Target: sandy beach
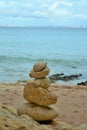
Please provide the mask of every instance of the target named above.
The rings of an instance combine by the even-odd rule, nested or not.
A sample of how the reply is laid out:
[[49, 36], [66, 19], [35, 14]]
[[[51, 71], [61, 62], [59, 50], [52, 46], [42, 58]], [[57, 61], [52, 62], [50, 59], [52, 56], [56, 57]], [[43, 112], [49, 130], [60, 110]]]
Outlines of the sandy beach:
[[[58, 95], [58, 100], [56, 104], [56, 106], [59, 110], [60, 115], [59, 117], [55, 119], [55, 124], [54, 122], [55, 126], [58, 122], [58, 121], [62, 121], [75, 126], [78, 126], [85, 123], [86, 125], [87, 121], [87, 86], [65, 85], [52, 84], [50, 88], [50, 91], [55, 91]], [[25, 102], [26, 102], [23, 97], [23, 93], [24, 83], [15, 83], [13, 84], [0, 84], [0, 103], [2, 104], [14, 106], [16, 109], [20, 103]]]

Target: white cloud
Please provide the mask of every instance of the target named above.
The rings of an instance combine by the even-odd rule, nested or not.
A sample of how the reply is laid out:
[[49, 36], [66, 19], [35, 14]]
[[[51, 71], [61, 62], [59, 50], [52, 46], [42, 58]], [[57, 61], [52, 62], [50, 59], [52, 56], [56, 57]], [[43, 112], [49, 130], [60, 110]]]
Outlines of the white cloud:
[[8, 6], [6, 2], [1, 1], [0, 3], [0, 7], [4, 7]]
[[0, 2], [0, 6], [4, 8], [0, 8], [0, 16], [7, 17], [22, 17], [25, 16], [23, 17], [27, 16], [26, 17], [32, 12], [30, 10], [33, 8], [33, 4], [29, 2], [23, 2], [13, 1], [10, 1], [6, 2]]
[[52, 3], [49, 8], [50, 11], [53, 11], [59, 9], [57, 8], [62, 8], [62, 5], [64, 9], [64, 6], [67, 8], [72, 6], [73, 5], [72, 2], [61, 1], [57, 1], [53, 3]]
[[87, 20], [87, 15], [79, 13], [80, 14], [75, 14], [74, 17], [82, 19], [84, 18], [85, 19], [86, 18]]
[[59, 3], [59, 4], [64, 5], [70, 7], [74, 4], [72, 2], [62, 1], [60, 2]]
[[47, 12], [43, 11], [35, 11], [33, 14], [37, 16], [41, 16], [42, 17], [43, 16], [45, 17], [49, 14]]
[[8, 4], [9, 7], [16, 8], [20, 8], [18, 9], [23, 8], [32, 8], [33, 6], [33, 4], [29, 2], [22, 2], [14, 1], [10, 1]]
[[[55, 16], [59, 16], [62, 15], [60, 16], [65, 15], [69, 15], [70, 13], [69, 9], [68, 8], [72, 6], [72, 3], [70, 2], [60, 1], [62, 2], [56, 2], [52, 3], [48, 9], [48, 10], [51, 14], [51, 15]], [[62, 8], [62, 6], [63, 6], [63, 7]]]
[[[81, 19], [85, 21], [86, 21], [87, 17], [87, 0], [78, 0], [80, 1], [74, 0], [43, 0], [44, 1], [38, 0], [7, 0], [0, 0], [0, 15], [4, 20], [4, 17], [8, 19], [10, 17], [12, 18], [9, 20], [15, 23], [15, 20], [15, 19], [19, 21], [23, 21], [22, 20], [19, 19], [23, 19], [25, 22], [27, 18], [27, 24], [29, 19], [32, 19], [31, 22], [36, 23], [35, 20], [38, 21], [40, 20], [50, 22], [51, 20], [56, 23], [59, 23], [61, 21], [60, 23], [65, 23], [63, 22], [66, 21], [69, 23], [72, 18], [74, 20], [72, 21]], [[13, 18], [14, 20], [12, 20]]]
[[49, 7], [49, 11], [53, 11], [52, 12], [56, 11], [58, 7], [58, 3], [56, 2], [55, 2]]
[[[4, 2], [2, 1], [0, 2], [0, 7], [3, 7], [3, 10], [5, 8], [7, 9], [7, 8], [13, 8], [13, 9], [16, 9], [19, 8], [20, 9], [20, 8], [25, 8], [26, 9], [28, 8], [28, 9], [33, 7], [33, 4], [29, 2], [25, 2], [23, 1], [23, 2], [19, 2], [19, 1], [8, 1], [8, 2]], [[6, 7], [8, 7], [6, 8]]]
[[34, 7], [33, 6], [33, 4], [28, 2], [29, 3], [25, 3], [24, 6], [30, 8]]

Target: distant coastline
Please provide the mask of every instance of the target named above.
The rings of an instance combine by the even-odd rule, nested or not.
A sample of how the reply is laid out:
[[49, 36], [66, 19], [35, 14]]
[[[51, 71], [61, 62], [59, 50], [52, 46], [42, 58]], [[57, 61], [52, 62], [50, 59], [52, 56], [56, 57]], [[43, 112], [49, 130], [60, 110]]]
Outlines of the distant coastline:
[[82, 29], [80, 28], [84, 29], [87, 29], [87, 26], [16, 26], [8, 25], [6, 26], [0, 25], [0, 28], [54, 28], [63, 29], [63, 28], [67, 29], [71, 28], [69, 29]]

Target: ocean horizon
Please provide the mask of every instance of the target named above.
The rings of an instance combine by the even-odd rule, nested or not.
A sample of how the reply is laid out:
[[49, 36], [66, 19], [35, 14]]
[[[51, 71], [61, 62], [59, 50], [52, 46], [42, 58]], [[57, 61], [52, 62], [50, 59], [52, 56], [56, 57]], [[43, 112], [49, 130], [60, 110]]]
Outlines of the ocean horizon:
[[[65, 75], [76, 74], [82, 74], [82, 76], [77, 80], [69, 81], [69, 83], [76, 83], [87, 80], [87, 71], [86, 73], [87, 67], [87, 28], [79, 27], [81, 28], [61, 28], [51, 27], [47, 28], [41, 27], [0, 27], [0, 83], [11, 83], [30, 79], [28, 75], [33, 66], [36, 62], [42, 61], [47, 62], [50, 69], [51, 70], [49, 75], [55, 74], [58, 73], [64, 73]], [[59, 83], [62, 81], [58, 81]]]

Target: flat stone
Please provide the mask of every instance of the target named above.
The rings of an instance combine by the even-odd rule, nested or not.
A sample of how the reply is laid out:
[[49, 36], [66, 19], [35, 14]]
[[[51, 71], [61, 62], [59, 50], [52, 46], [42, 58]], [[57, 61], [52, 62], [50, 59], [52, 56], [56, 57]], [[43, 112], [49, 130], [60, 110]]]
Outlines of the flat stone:
[[57, 102], [57, 94], [56, 96], [55, 92], [51, 92], [46, 89], [40, 87], [36, 87], [32, 84], [34, 83], [29, 83], [25, 85], [23, 93], [24, 98], [28, 101], [28, 102], [37, 104], [42, 106], [46, 106], [54, 104]]
[[40, 125], [37, 121], [33, 120], [30, 116], [26, 115], [27, 114], [19, 116], [17, 113], [17, 111], [14, 107], [6, 105], [0, 105], [0, 130], [53, 130], [53, 128], [49, 126], [45, 125]]
[[36, 72], [33, 70], [31, 70], [29, 76], [32, 78], [36, 78], [36, 79], [40, 78], [44, 78], [45, 77], [49, 74], [50, 70], [47, 66], [44, 70], [37, 72]]
[[55, 106], [52, 106], [44, 107], [34, 104], [25, 103], [23, 104], [19, 107], [17, 111], [18, 115], [26, 114], [32, 117], [34, 120], [39, 121], [44, 121], [51, 120], [55, 118], [59, 115], [59, 113]]
[[33, 67], [33, 71], [36, 72], [42, 71], [42, 70], [46, 68], [47, 64], [46, 62], [40, 62], [36, 63]]
[[51, 82], [49, 78], [42, 78], [40, 79], [35, 79], [34, 82], [33, 82], [35, 87], [41, 87], [47, 89], [49, 86], [50, 88]]

